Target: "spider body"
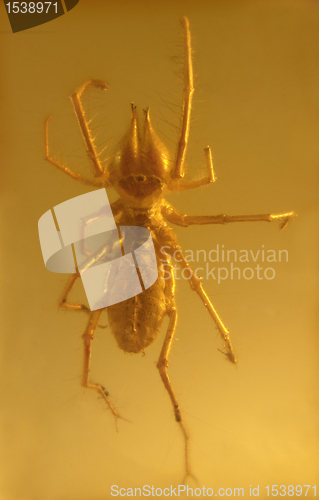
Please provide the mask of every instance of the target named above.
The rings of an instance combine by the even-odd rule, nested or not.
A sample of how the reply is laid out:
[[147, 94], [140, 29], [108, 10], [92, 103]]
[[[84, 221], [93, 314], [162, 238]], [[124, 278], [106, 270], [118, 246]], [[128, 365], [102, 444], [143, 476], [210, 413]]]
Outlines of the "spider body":
[[129, 129], [120, 143], [108, 168], [109, 181], [116, 190], [120, 197], [114, 206], [114, 215], [120, 212], [118, 221], [119, 226], [142, 226], [148, 228], [154, 241], [158, 271], [158, 278], [154, 284], [137, 296], [117, 303], [107, 308], [109, 324], [120, 348], [126, 352], [135, 353], [140, 353], [155, 340], [162, 327], [163, 320], [171, 304], [173, 292], [173, 279], [165, 280], [163, 263], [161, 261], [161, 249], [155, 235], [164, 232], [171, 236], [170, 242], [176, 241], [173, 230], [165, 223], [161, 211], [163, 204], [163, 195], [166, 189], [170, 172], [170, 165], [168, 152], [153, 130], [150, 122], [149, 111], [145, 111], [144, 134], [141, 138], [138, 125], [136, 109], [132, 104], [132, 115]]
[[[231, 363], [237, 363], [228, 332], [204, 290], [202, 284], [185, 259], [171, 224], [186, 227], [191, 225], [214, 224], [225, 224], [233, 222], [280, 221], [282, 230], [295, 215], [291, 212], [275, 214], [241, 215], [230, 216], [226, 215], [191, 216], [180, 213], [164, 199], [165, 192], [182, 191], [207, 185], [215, 181], [210, 147], [204, 149], [207, 167], [207, 176], [197, 180], [184, 180], [184, 164], [188, 140], [192, 97], [194, 89], [189, 24], [187, 18], [182, 18], [185, 41], [185, 56], [184, 89], [180, 133], [174, 162], [170, 160], [167, 150], [152, 129], [148, 110], [145, 111], [144, 132], [141, 139], [137, 118], [136, 108], [132, 105], [132, 115], [129, 129], [120, 143], [110, 163], [103, 169], [99, 159], [81, 101], [81, 95], [90, 84], [103, 90], [107, 90], [107, 83], [97, 80], [87, 81], [71, 98], [79, 124], [94, 171], [94, 178], [86, 178], [74, 172], [50, 156], [48, 140], [48, 119], [46, 125], [46, 154], [45, 159], [71, 177], [85, 184], [97, 187], [114, 187], [120, 198], [110, 206], [119, 226], [142, 226], [148, 228], [152, 236], [158, 267], [158, 278], [152, 286], [136, 296], [107, 307], [109, 324], [120, 348], [126, 352], [139, 353], [154, 341], [161, 329], [164, 317], [168, 315], [169, 323], [157, 364], [158, 370], [173, 407], [175, 418], [182, 431], [185, 447], [185, 474], [190, 476], [189, 453], [189, 440], [177, 399], [167, 372], [169, 355], [177, 325], [177, 310], [175, 300], [175, 280], [171, 262], [174, 258], [187, 277], [191, 288], [199, 297], [213, 320], [223, 340], [222, 352]], [[80, 273], [71, 276], [60, 300], [60, 306], [72, 311], [82, 311], [89, 315], [88, 323], [82, 336], [84, 345], [84, 356], [82, 386], [96, 390], [102, 396], [115, 418], [121, 418], [111, 401], [108, 393], [101, 384], [91, 382], [89, 378], [92, 340], [103, 308], [91, 311], [84, 305], [69, 302], [68, 296]], [[89, 224], [101, 216], [97, 214], [86, 219], [85, 224]], [[125, 287], [125, 275], [122, 281]]]

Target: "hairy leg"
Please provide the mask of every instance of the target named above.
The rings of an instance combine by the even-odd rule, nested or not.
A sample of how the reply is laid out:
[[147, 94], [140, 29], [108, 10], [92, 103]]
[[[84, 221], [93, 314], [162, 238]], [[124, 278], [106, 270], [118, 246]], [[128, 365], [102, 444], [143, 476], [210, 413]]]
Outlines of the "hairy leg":
[[188, 263], [185, 259], [179, 246], [178, 245], [169, 247], [165, 246], [168, 252], [176, 261], [182, 270], [187, 270], [187, 276], [184, 277], [189, 281], [192, 290], [196, 292], [202, 301], [205, 307], [214, 321], [217, 328], [224, 342], [223, 350], [219, 350], [226, 356], [228, 360], [234, 364], [237, 362], [236, 356], [233, 349], [228, 331], [218, 314], [205, 291], [199, 279], [198, 279]]
[[[92, 163], [95, 177], [99, 177], [105, 174], [99, 159], [99, 155], [97, 154], [90, 128], [89, 127], [89, 123], [86, 119], [84, 110], [81, 101], [81, 97], [86, 88], [91, 85], [103, 90], [107, 90], [108, 86], [105, 81], [99, 80], [87, 80], [71, 97], [71, 98], [78, 121], [86, 146], [87, 150], [87, 154]], [[110, 184], [105, 179], [103, 185], [105, 186]]]
[[274, 214], [241, 215], [230, 216], [222, 214], [221, 215], [203, 216], [191, 216], [179, 213], [175, 208], [165, 201], [162, 207], [162, 216], [171, 223], [181, 226], [186, 227], [193, 225], [223, 224], [238, 222], [254, 222], [259, 221], [272, 222], [277, 221], [281, 222], [280, 228], [283, 229], [286, 227], [290, 220], [297, 216], [293, 211], [284, 213]]
[[45, 160], [52, 164], [71, 177], [76, 180], [84, 184], [94, 186], [102, 186], [101, 181], [97, 179], [91, 180], [84, 177], [79, 174], [74, 172], [70, 169], [51, 157], [49, 150], [49, 142], [48, 135], [49, 137], [48, 127], [51, 116], [46, 119], [45, 125]]
[[189, 457], [189, 436], [184, 424], [180, 409], [173, 387], [168, 375], [167, 370], [169, 365], [168, 360], [174, 337], [177, 325], [177, 311], [174, 294], [175, 292], [175, 278], [173, 273], [173, 269], [167, 258], [167, 259], [164, 265], [169, 275], [168, 279], [165, 280], [165, 293], [167, 304], [167, 314], [169, 318], [169, 325], [165, 337], [161, 352], [157, 363], [157, 367], [165, 388], [169, 395], [173, 408], [176, 422], [179, 424], [183, 435], [185, 447], [185, 480], [188, 476], [192, 476], [190, 468]]
[[106, 403], [116, 419], [121, 418], [123, 419], [113, 405], [109, 398], [109, 394], [101, 384], [92, 383], [89, 378], [90, 370], [91, 357], [92, 347], [91, 345], [94, 337], [95, 330], [98, 325], [98, 321], [101, 314], [102, 310], [96, 310], [91, 313], [85, 331], [82, 336], [84, 347], [83, 371], [82, 380], [82, 387], [88, 388], [96, 390]]

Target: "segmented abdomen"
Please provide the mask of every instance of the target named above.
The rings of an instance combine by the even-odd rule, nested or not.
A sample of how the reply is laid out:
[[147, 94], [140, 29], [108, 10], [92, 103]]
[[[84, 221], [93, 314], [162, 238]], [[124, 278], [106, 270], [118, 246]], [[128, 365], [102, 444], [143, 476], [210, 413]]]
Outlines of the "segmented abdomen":
[[156, 339], [157, 335], [161, 328], [166, 311], [166, 305], [163, 278], [159, 277], [155, 283], [149, 288], [140, 294], [124, 301], [108, 307], [108, 316], [110, 326], [120, 348], [127, 352], [137, 353], [141, 352]]

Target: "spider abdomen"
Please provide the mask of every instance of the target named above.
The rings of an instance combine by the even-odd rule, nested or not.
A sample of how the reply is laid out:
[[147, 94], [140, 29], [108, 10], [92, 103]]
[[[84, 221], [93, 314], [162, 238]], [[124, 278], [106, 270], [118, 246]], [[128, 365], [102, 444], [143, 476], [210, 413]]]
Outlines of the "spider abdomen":
[[166, 313], [166, 302], [164, 290], [159, 278], [152, 286], [140, 294], [124, 301], [108, 307], [108, 317], [111, 330], [117, 340], [118, 346], [126, 352], [137, 353], [143, 352], [145, 348], [155, 340], [162, 326], [163, 320]]

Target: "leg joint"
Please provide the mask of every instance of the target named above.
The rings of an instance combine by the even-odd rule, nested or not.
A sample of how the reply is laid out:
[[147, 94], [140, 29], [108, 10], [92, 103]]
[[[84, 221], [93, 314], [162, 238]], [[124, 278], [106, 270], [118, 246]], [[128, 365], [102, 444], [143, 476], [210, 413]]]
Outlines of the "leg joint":
[[164, 370], [165, 372], [169, 365], [168, 362], [168, 360], [164, 358], [164, 359], [159, 360], [156, 366], [157, 366], [157, 367], [160, 371]]
[[82, 339], [87, 342], [92, 341], [94, 338], [94, 332], [92, 331], [88, 332], [86, 332], [82, 335]]
[[177, 422], [181, 422], [182, 420], [182, 416], [180, 411], [179, 406], [180, 405], [176, 404], [174, 406], [175, 419]]

